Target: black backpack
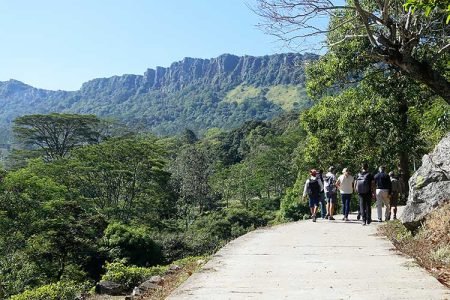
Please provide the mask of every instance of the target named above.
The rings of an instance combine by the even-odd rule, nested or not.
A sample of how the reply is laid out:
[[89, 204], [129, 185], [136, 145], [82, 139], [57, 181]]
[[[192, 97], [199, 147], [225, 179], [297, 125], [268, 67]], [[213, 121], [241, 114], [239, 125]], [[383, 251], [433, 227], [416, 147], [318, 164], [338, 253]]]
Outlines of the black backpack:
[[328, 176], [330, 177], [326, 177], [327, 186], [325, 188], [325, 192], [330, 193], [335, 193], [336, 191], [335, 183], [334, 180], [334, 176]]
[[320, 192], [320, 186], [318, 180], [319, 179], [309, 179], [307, 191], [309, 196], [316, 197], [318, 197]]
[[370, 184], [370, 173], [368, 172], [364, 173], [360, 173], [358, 174], [357, 183], [357, 192], [360, 194], [365, 194], [370, 193], [371, 189]]

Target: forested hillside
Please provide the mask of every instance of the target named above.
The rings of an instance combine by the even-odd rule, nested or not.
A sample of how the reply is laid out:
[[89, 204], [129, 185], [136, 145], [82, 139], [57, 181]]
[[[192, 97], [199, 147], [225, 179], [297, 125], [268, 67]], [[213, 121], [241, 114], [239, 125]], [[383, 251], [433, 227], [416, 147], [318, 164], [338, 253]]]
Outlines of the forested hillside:
[[106, 118], [112, 118], [135, 128], [150, 130], [157, 134], [167, 135], [180, 133], [187, 127], [198, 133], [203, 133], [206, 129], [214, 127], [227, 129], [234, 128], [248, 120], [268, 120], [279, 114], [284, 110], [301, 109], [309, 107], [310, 103], [304, 89], [304, 66], [308, 61], [318, 59], [317, 55], [307, 54], [303, 55], [290, 53], [258, 57], [247, 56], [241, 57], [227, 54], [211, 59], [186, 58], [173, 64], [167, 68], [159, 67], [147, 70], [144, 75], [125, 75], [94, 79], [83, 84], [80, 90], [68, 92], [64, 91], [51, 91], [35, 88], [15, 80], [0, 83], [0, 143], [10, 142], [10, 133], [11, 123], [15, 117], [28, 114], [58, 112], [92, 114]]

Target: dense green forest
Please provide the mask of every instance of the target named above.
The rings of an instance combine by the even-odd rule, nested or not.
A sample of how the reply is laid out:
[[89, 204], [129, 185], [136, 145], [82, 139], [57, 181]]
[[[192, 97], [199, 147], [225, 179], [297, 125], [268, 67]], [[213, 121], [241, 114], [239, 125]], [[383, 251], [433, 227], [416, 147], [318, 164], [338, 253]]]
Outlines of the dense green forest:
[[[149, 105], [143, 110], [128, 103], [125, 91], [112, 84], [103, 97], [112, 105], [103, 107], [99, 98], [64, 98], [65, 92], [51, 95], [79, 108], [78, 114], [66, 113], [9, 115], [16, 143], [0, 172], [0, 298], [39, 299], [36, 295], [49, 295], [46, 299], [72, 299], [80, 290], [88, 290], [100, 279], [114, 280], [130, 289], [145, 277], [164, 270], [164, 265], [183, 258], [212, 253], [228, 241], [260, 226], [301, 219], [309, 210], [300, 196], [309, 169], [335, 167], [339, 170], [345, 167], [355, 174], [362, 162], [369, 162], [371, 172], [383, 163], [391, 171], [400, 166], [408, 176], [426, 153], [450, 130], [450, 110], [447, 98], [435, 90], [438, 85], [449, 86], [449, 51], [440, 51], [443, 42], [448, 44], [448, 27], [443, 26], [448, 14], [436, 11], [429, 15], [418, 10], [406, 20], [414, 19], [408, 30], [413, 31], [428, 23], [430, 31], [419, 31], [423, 36], [408, 51], [410, 66], [396, 66], [397, 61], [384, 61], [379, 57], [395, 54], [400, 44], [392, 43], [386, 52], [369, 38], [353, 40], [347, 38], [349, 32], [364, 37], [364, 21], [352, 10], [342, 10], [331, 19], [330, 26], [339, 25], [327, 35], [328, 52], [306, 66], [306, 90], [315, 104], [311, 107], [290, 100], [305, 92], [301, 83], [287, 82], [287, 71], [271, 73], [247, 61], [247, 67], [258, 71], [259, 76], [229, 85], [227, 91], [217, 88], [229, 83], [233, 76], [221, 77], [212, 71], [199, 79], [214, 83], [215, 91], [193, 89], [192, 85], [169, 80], [166, 87], [155, 92], [156, 106]], [[154, 108], [166, 122], [165, 133], [177, 131], [178, 135], [156, 136], [149, 132], [147, 125], [156, 119], [143, 117]], [[100, 116], [112, 107], [130, 114], [143, 112], [125, 127]], [[82, 88], [82, 93], [114, 83], [134, 86], [142, 77], [125, 76], [91, 83]], [[403, 1], [392, 1], [389, 7], [394, 12], [385, 19], [406, 21]], [[434, 78], [424, 78], [414, 73], [413, 65], [426, 66], [429, 62]], [[364, 1], [362, 13], [378, 16], [380, 11], [374, 1]], [[161, 68], [145, 75], [153, 80], [144, 81], [160, 84], [155, 78], [172, 78]], [[221, 57], [223, 67], [244, 65], [244, 61], [231, 57]], [[187, 60], [183, 65], [195, 66], [189, 70], [201, 70], [208, 62]], [[176, 101], [191, 100], [189, 107], [170, 106]], [[221, 123], [238, 127], [230, 130], [219, 129]], [[93, 110], [83, 110], [90, 101], [98, 106]], [[31, 94], [45, 96], [47, 92], [34, 90]], [[300, 109], [282, 113], [281, 107]], [[306, 65], [296, 65], [301, 75]], [[267, 100], [267, 95], [277, 99], [277, 103]], [[134, 100], [150, 96], [138, 94]], [[240, 124], [247, 117], [253, 120]], [[403, 23], [394, 28], [406, 28]], [[163, 123], [152, 123], [151, 128]], [[188, 73], [195, 77], [198, 71]], [[268, 81], [276, 84], [268, 87]], [[387, 36], [394, 39], [400, 35]]]

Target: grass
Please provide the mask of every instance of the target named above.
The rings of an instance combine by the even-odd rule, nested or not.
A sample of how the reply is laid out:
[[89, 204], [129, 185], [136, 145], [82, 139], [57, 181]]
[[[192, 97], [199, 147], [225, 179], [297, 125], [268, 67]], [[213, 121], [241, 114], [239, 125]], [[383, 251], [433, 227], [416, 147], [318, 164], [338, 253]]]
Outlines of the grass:
[[161, 300], [166, 298], [179, 286], [185, 281], [194, 273], [198, 271], [204, 264], [208, 259], [205, 257], [188, 257], [188, 258], [177, 261], [177, 263], [173, 263], [181, 267], [181, 269], [177, 271], [170, 274], [165, 275], [163, 285], [159, 289], [151, 291], [137, 299], [148, 300]]
[[426, 269], [442, 283], [450, 288], [450, 203], [437, 209], [430, 214], [420, 228], [415, 232], [411, 232], [402, 225], [398, 220], [387, 223], [379, 228], [381, 234], [385, 235], [391, 240], [398, 250], [409, 256], [414, 258], [418, 264]]
[[304, 102], [307, 97], [305, 90], [293, 85], [278, 85], [267, 87], [256, 87], [251, 85], [247, 85], [241, 84], [228, 92], [223, 100], [230, 103], [235, 102], [239, 104], [244, 102], [245, 100], [255, 98], [260, 96], [264, 96], [270, 101], [278, 105], [283, 108], [283, 110], [289, 111], [296, 108]]
[[285, 110], [289, 111], [296, 107], [295, 105], [302, 101], [305, 96], [301, 94], [301, 90], [297, 87], [293, 85], [277, 85], [269, 88], [268, 92], [266, 94], [266, 98], [270, 101], [281, 106]]
[[246, 85], [241, 84], [235, 88], [228, 92], [224, 99], [225, 102], [231, 102], [229, 103], [235, 102], [239, 104], [244, 102], [246, 99], [258, 97], [262, 91], [260, 88], [254, 86]]

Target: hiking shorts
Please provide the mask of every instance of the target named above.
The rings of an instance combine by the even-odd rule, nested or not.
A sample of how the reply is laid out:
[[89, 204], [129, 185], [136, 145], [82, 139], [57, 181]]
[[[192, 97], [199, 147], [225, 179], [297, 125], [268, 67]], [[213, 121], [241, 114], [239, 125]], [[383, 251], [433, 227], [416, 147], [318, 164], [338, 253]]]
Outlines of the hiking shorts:
[[330, 193], [328, 192], [324, 195], [326, 195], [326, 199], [327, 203], [329, 203], [336, 204], [337, 200], [337, 193]]
[[397, 207], [399, 197], [399, 193], [397, 192], [392, 192], [391, 195], [391, 207]]
[[317, 196], [318, 197], [309, 196], [309, 206], [310, 208], [314, 208], [314, 207], [319, 205], [319, 197]]

